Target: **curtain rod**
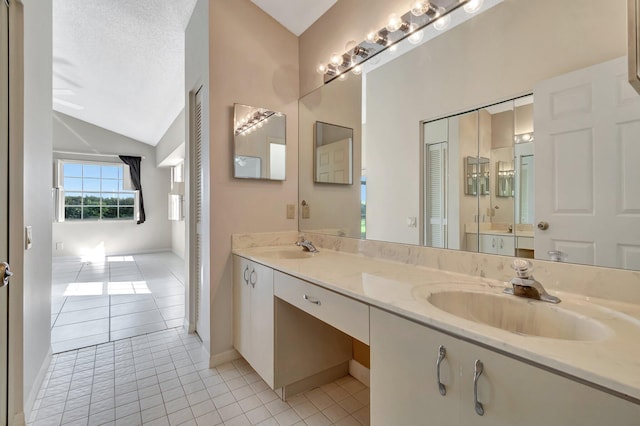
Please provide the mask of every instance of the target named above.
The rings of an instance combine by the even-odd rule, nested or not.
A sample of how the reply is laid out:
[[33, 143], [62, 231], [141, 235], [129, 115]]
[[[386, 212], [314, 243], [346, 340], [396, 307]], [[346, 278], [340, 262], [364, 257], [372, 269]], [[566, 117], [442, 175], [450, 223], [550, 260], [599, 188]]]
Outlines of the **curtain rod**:
[[[59, 154], [76, 155], [89, 156], [110, 157], [115, 158], [119, 158], [119, 155], [115, 154], [109, 154], [89, 153], [66, 151], [54, 150], [51, 152]], [[147, 158], [145, 156], [141, 156], [142, 160], [143, 159]], [[138, 155], [131, 155], [134, 156], [140, 156]]]

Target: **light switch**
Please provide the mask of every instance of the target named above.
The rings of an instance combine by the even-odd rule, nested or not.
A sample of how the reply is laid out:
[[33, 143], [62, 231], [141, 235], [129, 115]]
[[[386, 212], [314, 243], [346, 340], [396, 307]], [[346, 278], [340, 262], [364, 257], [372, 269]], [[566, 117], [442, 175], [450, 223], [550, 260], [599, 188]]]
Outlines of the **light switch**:
[[32, 226], [26, 226], [25, 229], [25, 250], [29, 250], [32, 246]]
[[286, 215], [287, 219], [294, 219], [295, 217], [295, 204], [287, 204], [286, 209]]
[[413, 228], [417, 227], [417, 217], [407, 217], [407, 225], [408, 227]]

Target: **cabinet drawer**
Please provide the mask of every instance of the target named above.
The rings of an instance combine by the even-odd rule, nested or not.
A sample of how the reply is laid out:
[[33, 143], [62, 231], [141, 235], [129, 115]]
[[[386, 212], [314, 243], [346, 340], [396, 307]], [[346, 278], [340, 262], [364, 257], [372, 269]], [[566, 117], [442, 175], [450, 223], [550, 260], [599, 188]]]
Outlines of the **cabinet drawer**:
[[365, 304], [312, 284], [279, 272], [274, 271], [274, 292], [275, 296], [289, 303], [368, 345], [369, 343], [369, 307]]

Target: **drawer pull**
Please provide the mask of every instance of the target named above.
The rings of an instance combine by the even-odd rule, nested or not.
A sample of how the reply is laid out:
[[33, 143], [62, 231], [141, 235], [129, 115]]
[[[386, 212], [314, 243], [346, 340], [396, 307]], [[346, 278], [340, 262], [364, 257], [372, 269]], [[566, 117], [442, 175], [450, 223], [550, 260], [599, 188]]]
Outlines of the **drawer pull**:
[[483, 404], [478, 401], [478, 391], [477, 387], [479, 378], [483, 372], [483, 364], [480, 360], [476, 360], [475, 363], [474, 380], [473, 378], [474, 397], [475, 409], [476, 413], [480, 416], [484, 416], [484, 409]]
[[306, 294], [304, 294], [303, 297], [303, 299], [313, 304], [320, 306], [321, 304], [322, 303], [318, 300], [315, 300], [311, 298]]
[[437, 380], [439, 391], [439, 393], [443, 396], [447, 395], [446, 394], [446, 387], [441, 381], [440, 367], [442, 362], [446, 357], [446, 348], [442, 345], [440, 345], [438, 352], [438, 356], [436, 365], [437, 369]]

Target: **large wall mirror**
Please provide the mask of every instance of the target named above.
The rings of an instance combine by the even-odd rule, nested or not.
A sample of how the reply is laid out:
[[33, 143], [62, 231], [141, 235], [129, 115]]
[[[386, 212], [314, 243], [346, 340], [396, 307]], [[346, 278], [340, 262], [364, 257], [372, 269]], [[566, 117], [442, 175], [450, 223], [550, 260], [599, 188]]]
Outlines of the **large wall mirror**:
[[284, 114], [264, 108], [250, 106], [238, 104], [234, 104], [234, 178], [278, 180], [286, 180], [286, 118]]
[[[640, 98], [627, 82], [626, 49], [626, 3], [613, 1], [605, 10], [597, 0], [570, 2], [511, 0], [493, 2], [483, 14], [441, 33], [428, 27], [426, 42], [385, 63], [366, 64], [362, 76], [350, 75], [346, 81], [335, 80], [300, 99], [300, 200], [311, 206], [311, 219], [300, 219], [300, 230], [377, 240], [620, 268], [640, 270], [640, 174], [632, 159], [640, 157]], [[312, 129], [316, 120], [339, 123], [354, 128], [354, 170], [361, 173], [361, 181], [350, 192], [323, 191], [312, 183], [313, 152]], [[594, 35], [591, 27], [607, 28]]]

